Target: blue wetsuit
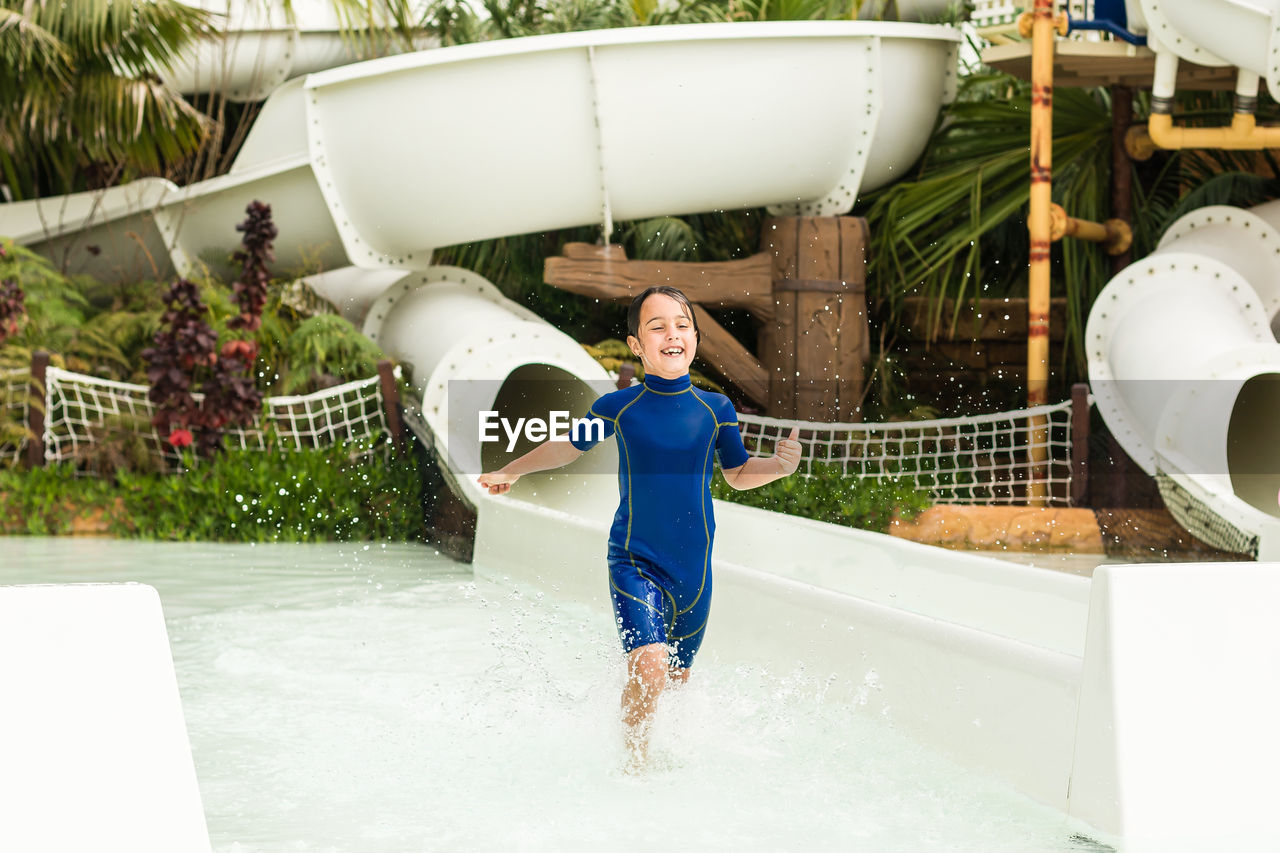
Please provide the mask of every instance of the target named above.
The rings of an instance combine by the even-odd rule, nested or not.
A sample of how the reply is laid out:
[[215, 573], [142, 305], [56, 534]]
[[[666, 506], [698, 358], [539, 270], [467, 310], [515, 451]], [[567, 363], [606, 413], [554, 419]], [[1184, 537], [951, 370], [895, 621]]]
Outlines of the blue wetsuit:
[[[711, 554], [715, 526], [710, 489], [716, 452], [723, 468], [732, 469], [744, 464], [749, 457], [741, 438], [733, 405], [725, 396], [694, 388], [688, 375], [671, 381], [648, 373], [641, 384], [606, 394], [593, 403], [588, 416], [602, 420], [605, 439], [616, 433], [618, 441], [620, 503], [610, 531], [608, 558], [612, 602], [625, 651], [653, 643], [665, 643], [679, 667], [689, 667], [701, 643], [711, 601]], [[597, 441], [571, 439], [578, 450], [589, 450]]]

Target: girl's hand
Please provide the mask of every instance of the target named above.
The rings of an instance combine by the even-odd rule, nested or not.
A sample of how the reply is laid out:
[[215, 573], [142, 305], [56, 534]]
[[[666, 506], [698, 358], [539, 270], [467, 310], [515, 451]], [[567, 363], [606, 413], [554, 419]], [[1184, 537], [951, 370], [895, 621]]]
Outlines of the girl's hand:
[[779, 440], [776, 444], [774, 458], [785, 477], [794, 473], [797, 469], [801, 458], [802, 448], [798, 438], [798, 427], [793, 427], [787, 438]]
[[518, 480], [520, 475], [507, 474], [503, 469], [499, 471], [483, 474], [477, 478], [478, 484], [487, 489], [490, 495], [497, 495], [509, 492], [512, 485]]

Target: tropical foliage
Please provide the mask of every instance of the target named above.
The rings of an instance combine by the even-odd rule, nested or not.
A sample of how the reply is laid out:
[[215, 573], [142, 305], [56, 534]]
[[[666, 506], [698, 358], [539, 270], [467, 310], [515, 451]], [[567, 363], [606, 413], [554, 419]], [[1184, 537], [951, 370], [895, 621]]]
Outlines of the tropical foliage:
[[[28, 367], [33, 350], [52, 352], [55, 365], [120, 381], [147, 384], [147, 364], [141, 352], [152, 345], [165, 311], [164, 287], [152, 280], [111, 286], [83, 276], [62, 276], [44, 259], [10, 242], [0, 242], [7, 255], [0, 259], [0, 277], [15, 280], [26, 293], [27, 321], [0, 348], [0, 370]], [[298, 393], [372, 375], [383, 353], [347, 321], [338, 316], [335, 308], [300, 281], [274, 279], [268, 283], [261, 324], [248, 340], [257, 347], [260, 390], [270, 394]], [[192, 298], [203, 306], [197, 312], [216, 337], [216, 352], [245, 334], [229, 326], [241, 313], [229, 286], [210, 275], [194, 277]]]
[[[869, 274], [881, 323], [893, 328], [905, 295], [927, 296], [934, 309], [932, 331], [954, 326], [966, 299], [1024, 295], [1027, 250], [1026, 209], [1030, 181], [1027, 157], [1030, 111], [1030, 84], [1005, 75], [983, 74], [963, 78], [958, 101], [947, 109], [914, 175], [862, 199], [859, 208], [868, 218], [873, 241]], [[1280, 194], [1276, 165], [1271, 153], [1189, 151], [1161, 152], [1149, 163], [1131, 163], [1133, 252], [1138, 258], [1150, 252], [1165, 229], [1178, 215], [1207, 204], [1251, 205]], [[1053, 198], [1074, 217], [1096, 221], [1110, 219], [1111, 113], [1108, 90], [1059, 88], [1054, 97]], [[1054, 247], [1053, 289], [1068, 300], [1065, 356], [1068, 377], [1084, 375], [1083, 329], [1094, 298], [1110, 278], [1109, 259], [1096, 244], [1066, 239]], [[1224, 93], [1193, 93], [1180, 95], [1179, 120], [1225, 125], [1232, 109]], [[1266, 101], [1259, 119], [1279, 117], [1274, 102]], [[1146, 118], [1146, 98], [1138, 98], [1136, 121]], [[941, 312], [948, 299], [953, 310], [949, 317]]]
[[926, 493], [917, 490], [911, 481], [861, 479], [844, 476], [837, 466], [815, 465], [813, 477], [794, 476], [785, 478], [755, 489], [740, 491], [734, 490], [719, 478], [713, 480], [712, 493], [717, 498], [746, 505], [885, 534], [894, 518], [911, 519], [933, 503]]
[[16, 334], [21, 324], [25, 319], [25, 294], [15, 279], [2, 279], [0, 283], [0, 345], [4, 342], [6, 338]]
[[428, 7], [424, 21], [425, 28], [446, 45], [551, 33], [634, 26], [733, 21], [826, 20], [851, 18], [858, 10], [860, 0], [678, 0], [672, 4], [655, 0], [554, 0], [542, 4], [534, 0], [480, 0], [479, 10], [467, 0], [437, 0]]
[[281, 452], [229, 451], [199, 465], [198, 472], [177, 476], [119, 468], [106, 478], [77, 477], [77, 465], [67, 464], [21, 472], [0, 470], [0, 533], [40, 535], [74, 532], [77, 523], [99, 519], [112, 534], [152, 539], [192, 541], [287, 542], [374, 540], [408, 541], [423, 538], [423, 478], [413, 453], [399, 453], [391, 463], [351, 461], [352, 448], [336, 446], [327, 449]]
[[160, 75], [193, 40], [212, 31], [211, 15], [173, 0], [67, 0], [61, 3], [0, 0], [0, 104], [0, 172], [16, 198], [74, 191], [87, 183], [99, 187], [141, 174], [157, 174], [195, 151], [208, 134], [209, 120], [160, 81]]

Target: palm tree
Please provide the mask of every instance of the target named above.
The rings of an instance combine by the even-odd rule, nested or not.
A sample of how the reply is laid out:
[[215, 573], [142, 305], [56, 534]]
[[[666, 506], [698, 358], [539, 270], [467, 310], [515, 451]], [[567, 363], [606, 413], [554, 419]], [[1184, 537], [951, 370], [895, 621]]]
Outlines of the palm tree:
[[0, 102], [8, 106], [0, 117], [0, 169], [11, 193], [18, 198], [72, 191], [141, 174], [157, 173], [192, 153], [207, 134], [208, 119], [160, 82], [159, 75], [192, 40], [212, 32], [209, 14], [171, 0], [0, 0]]

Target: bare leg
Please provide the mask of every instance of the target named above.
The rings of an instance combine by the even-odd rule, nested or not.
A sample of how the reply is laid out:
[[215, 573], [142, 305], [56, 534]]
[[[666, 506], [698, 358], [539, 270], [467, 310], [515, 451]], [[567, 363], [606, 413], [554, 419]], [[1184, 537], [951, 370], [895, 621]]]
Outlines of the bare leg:
[[[622, 693], [622, 717], [625, 728], [624, 735], [629, 761], [629, 769], [633, 772], [642, 769], [647, 757], [649, 735], [654, 709], [669, 676], [668, 667], [668, 652], [666, 644], [654, 643], [634, 649], [627, 657], [628, 677]], [[686, 676], [688, 670], [681, 670]]]

